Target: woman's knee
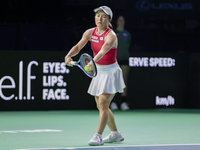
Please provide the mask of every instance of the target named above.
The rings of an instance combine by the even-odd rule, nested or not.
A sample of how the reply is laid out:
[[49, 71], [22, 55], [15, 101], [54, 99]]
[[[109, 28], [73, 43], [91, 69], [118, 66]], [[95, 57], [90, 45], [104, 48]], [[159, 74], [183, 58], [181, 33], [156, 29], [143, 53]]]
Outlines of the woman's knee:
[[104, 100], [99, 100], [98, 109], [105, 110], [103, 109], [108, 109], [109, 108], [109, 104], [108, 101]]
[[105, 110], [109, 109], [109, 106], [111, 101], [115, 94], [108, 94], [104, 93], [99, 96], [100, 97], [95, 97], [96, 104], [98, 109], [100, 110], [104, 110], [107, 109]]

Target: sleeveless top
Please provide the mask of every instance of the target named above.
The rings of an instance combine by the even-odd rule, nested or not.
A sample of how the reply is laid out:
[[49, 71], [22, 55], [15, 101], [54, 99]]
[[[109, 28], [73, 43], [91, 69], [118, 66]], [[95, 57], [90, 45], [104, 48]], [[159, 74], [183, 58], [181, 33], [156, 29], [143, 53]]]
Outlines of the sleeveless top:
[[[101, 48], [105, 42], [105, 37], [111, 29], [109, 28], [101, 34], [97, 34], [97, 26], [93, 31], [90, 37], [91, 47], [91, 48], [93, 51], [93, 56], [95, 57], [101, 49]], [[117, 53], [117, 46], [116, 48], [112, 48], [97, 62], [96, 63], [96, 64], [103, 65], [109, 65], [114, 63], [118, 60], [116, 59]]]

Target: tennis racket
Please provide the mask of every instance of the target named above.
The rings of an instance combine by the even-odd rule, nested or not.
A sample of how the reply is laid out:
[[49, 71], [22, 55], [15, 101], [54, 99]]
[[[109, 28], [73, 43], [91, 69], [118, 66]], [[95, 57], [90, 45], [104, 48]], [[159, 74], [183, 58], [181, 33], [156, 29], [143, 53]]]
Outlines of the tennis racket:
[[[97, 70], [95, 62], [94, 63], [93, 59], [89, 54], [83, 53], [80, 57], [78, 61], [76, 61], [78, 62], [74, 61], [69, 62], [74, 66], [78, 66], [88, 77], [92, 78], [96, 76], [97, 74]], [[84, 69], [86, 65], [88, 65], [89, 63], [90, 68], [91, 66], [90, 71], [87, 71]]]

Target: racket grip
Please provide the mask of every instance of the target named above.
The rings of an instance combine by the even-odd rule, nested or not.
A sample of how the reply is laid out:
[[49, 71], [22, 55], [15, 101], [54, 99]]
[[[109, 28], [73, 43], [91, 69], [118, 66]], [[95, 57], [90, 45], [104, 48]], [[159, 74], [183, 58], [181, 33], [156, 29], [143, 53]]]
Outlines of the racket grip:
[[69, 62], [73, 65], [75, 65], [77, 63], [74, 61]]

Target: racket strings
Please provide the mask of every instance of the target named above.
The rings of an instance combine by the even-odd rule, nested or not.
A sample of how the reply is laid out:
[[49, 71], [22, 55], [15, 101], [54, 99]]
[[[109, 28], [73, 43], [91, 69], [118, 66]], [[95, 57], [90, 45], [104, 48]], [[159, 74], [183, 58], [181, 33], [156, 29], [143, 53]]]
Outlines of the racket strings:
[[91, 76], [96, 76], [97, 72], [97, 70], [94, 62], [92, 57], [88, 55], [82, 55], [81, 60], [81, 64], [83, 68], [88, 64], [90, 63], [91, 70], [89, 71], [87, 71], [85, 72]]

